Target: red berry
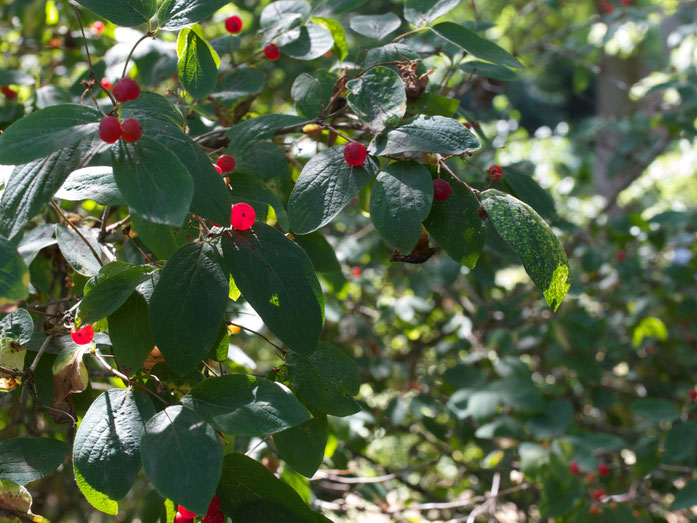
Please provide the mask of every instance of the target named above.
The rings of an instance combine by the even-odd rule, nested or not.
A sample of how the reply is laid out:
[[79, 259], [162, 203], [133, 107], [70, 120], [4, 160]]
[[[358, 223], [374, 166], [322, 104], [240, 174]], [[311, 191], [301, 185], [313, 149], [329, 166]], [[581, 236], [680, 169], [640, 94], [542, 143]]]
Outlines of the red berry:
[[462, 124], [468, 129], [471, 129], [472, 125], [466, 122]]
[[182, 515], [183, 517], [192, 519], [196, 517], [198, 515], [191, 511], [190, 511], [181, 505], [178, 505], [178, 513]]
[[117, 82], [113, 89], [113, 94], [118, 102], [123, 102], [131, 100], [135, 100], [139, 97], [141, 90], [136, 81], [130, 78], [123, 78]]
[[94, 336], [94, 330], [91, 324], [77, 330], [71, 331], [71, 337], [74, 342], [79, 345], [84, 345], [89, 343], [93, 340]]
[[255, 211], [251, 206], [245, 203], [238, 203], [232, 206], [231, 219], [231, 226], [238, 230], [243, 231], [249, 229], [253, 224], [255, 220]]
[[363, 269], [360, 267], [353, 267], [351, 271], [353, 276], [359, 277], [360, 276], [363, 274]]
[[494, 164], [489, 167], [488, 171], [487, 171], [489, 176], [492, 181], [500, 181], [503, 177], [503, 171], [501, 166]]
[[225, 21], [225, 26], [227, 31], [232, 34], [237, 34], [241, 32], [243, 26], [242, 21], [239, 16], [229, 16]]
[[100, 121], [99, 128], [99, 136], [105, 143], [115, 143], [121, 136], [122, 132], [119, 120], [115, 117], [111, 116], [107, 116]]
[[131, 118], [126, 120], [121, 124], [121, 128], [122, 136], [123, 140], [129, 143], [134, 143], [138, 141], [141, 137], [143, 133], [142, 128], [138, 120]]
[[599, 476], [604, 477], [608, 476], [610, 472], [610, 469], [607, 464], [602, 463], [598, 465], [597, 470]]
[[104, 32], [105, 28], [105, 24], [101, 21], [97, 21], [93, 24], [93, 28], [95, 32], [99, 35], [100, 35]]
[[182, 514], [180, 512], [176, 512], [174, 520], [174, 523], [193, 523], [194, 519], [195, 518], [190, 518], [186, 517]]
[[588, 482], [592, 482], [594, 479], [595, 478], [593, 474], [591, 473], [587, 473], [585, 476], [585, 480]]
[[112, 85], [108, 80], [107, 78], [103, 78], [101, 81], [101, 84], [105, 89], [110, 90], [112, 89]]
[[574, 475], [575, 475], [579, 474], [580, 470], [578, 463], [574, 461], [573, 461], [569, 463], [569, 471]]
[[209, 506], [207, 510], [207, 514], [216, 513], [220, 512], [220, 500], [218, 496], [214, 495], [211, 500], [209, 504]]
[[217, 172], [221, 175], [223, 175], [223, 170], [219, 165], [215, 164], [213, 164], [213, 165]]
[[592, 492], [592, 495], [593, 499], [597, 501], [606, 496], [606, 493], [604, 489], [597, 489]]
[[622, 262], [626, 259], [626, 252], [624, 251], [618, 251], [616, 255], [616, 257], [617, 261]]
[[210, 514], [210, 513], [205, 515], [202, 521], [204, 523], [224, 523], [226, 518], [224, 514], [221, 512], [217, 512]]
[[12, 89], [8, 86], [7, 85], [3, 85], [0, 89], [0, 91], [7, 99], [11, 100], [17, 97], [17, 92]]
[[450, 184], [446, 181], [442, 179], [435, 179], [433, 181], [434, 199], [437, 201], [444, 201], [448, 199], [452, 194], [453, 190]]
[[600, 514], [601, 513], [601, 509], [596, 505], [592, 505], [589, 509], [589, 513], [591, 516], [595, 516]]
[[365, 161], [367, 156], [367, 151], [365, 147], [361, 143], [357, 142], [351, 142], [345, 146], [343, 154], [345, 159], [347, 163], [353, 166], [358, 166], [362, 165]]
[[264, 54], [269, 60], [274, 61], [279, 58], [281, 54], [279, 48], [275, 44], [271, 43], [264, 47]]
[[693, 402], [697, 401], [697, 389], [696, 391], [693, 387], [691, 390], [690, 388], [689, 395], [690, 397]]
[[235, 166], [235, 161], [233, 157], [229, 155], [221, 155], [217, 161], [217, 165], [221, 168], [223, 172], [229, 172], [233, 170]]

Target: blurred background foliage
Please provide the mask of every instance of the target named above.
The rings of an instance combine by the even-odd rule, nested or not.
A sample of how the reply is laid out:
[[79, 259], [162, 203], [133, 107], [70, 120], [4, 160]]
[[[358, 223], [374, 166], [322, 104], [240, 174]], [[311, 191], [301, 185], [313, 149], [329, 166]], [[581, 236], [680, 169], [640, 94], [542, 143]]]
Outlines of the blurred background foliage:
[[[366, 212], [369, 189], [322, 232], [333, 249], [314, 249], [313, 257], [326, 292], [325, 337], [357, 359], [362, 372], [361, 413], [345, 418], [330, 418], [331, 433], [323, 467], [310, 482], [290, 469], [278, 470], [283, 479], [335, 521], [536, 521], [552, 517], [559, 521], [688, 521], [697, 515], [695, 468], [697, 416], [690, 394], [697, 380], [697, 246], [697, 2], [670, 0], [476, 0], [463, 2], [445, 18], [474, 26], [518, 57], [527, 68], [518, 72], [495, 70], [484, 76], [470, 72], [458, 51], [420, 33], [405, 40], [422, 54], [425, 71], [433, 69], [427, 90], [460, 100], [455, 116], [476, 129], [486, 146], [467, 161], [453, 160], [449, 166], [475, 188], [487, 187], [486, 169], [494, 162], [503, 166], [505, 176], [531, 177], [551, 195], [536, 207], [561, 238], [571, 263], [572, 289], [555, 315], [548, 309], [510, 250], [493, 234], [475, 270], [467, 270], [441, 252], [422, 265], [390, 263], [391, 249], [375, 233]], [[64, 0], [5, 0], [0, 6], [0, 69], [16, 71], [17, 77], [0, 81], [18, 91], [17, 99], [0, 98], [0, 129], [30, 109], [80, 97], [86, 66], [82, 39], [73, 8]], [[306, 63], [289, 59], [255, 64], [266, 76], [264, 89], [251, 103], [251, 114], [293, 112], [290, 87], [298, 74], [360, 62], [375, 43], [348, 29], [352, 14], [402, 13], [402, 3], [389, 1], [327, 0], [313, 3], [319, 17], [324, 9], [345, 26], [349, 52], [344, 64], [329, 56]], [[264, 1], [229, 4], [202, 26], [225, 61], [251, 56], [262, 43], [255, 33]], [[99, 521], [66, 470], [29, 487], [35, 499], [34, 511], [56, 521]], [[163, 94], [176, 88], [175, 34], [165, 33], [138, 48], [133, 71], [142, 84]], [[114, 83], [134, 40], [144, 31], [107, 26], [98, 36], [89, 11], [82, 10], [89, 47], [99, 75]], [[262, 339], [237, 332], [232, 338], [229, 366], [264, 376], [280, 362]], [[142, 480], [122, 503], [121, 521], [157, 521], [163, 500]], [[46, 247], [31, 265], [32, 280], [39, 291], [50, 295], [68, 274], [55, 248]], [[284, 149], [293, 177], [327, 135], [277, 140]], [[209, 102], [186, 114], [192, 136], [214, 128], [215, 105]], [[235, 441], [275, 471], [279, 463], [268, 441]], [[10, 424], [17, 414], [3, 406], [0, 417], [2, 439], [26, 435], [31, 425]], [[240, 323], [256, 330], [264, 326], [247, 305], [232, 304]], [[238, 13], [246, 25], [241, 37], [226, 36], [222, 20]], [[99, 217], [104, 208], [90, 200], [72, 208], [74, 214]], [[116, 238], [123, 259], [141, 260], [134, 243]], [[290, 179], [270, 179], [266, 185], [287, 201]], [[66, 439], [65, 427], [48, 423], [30, 430]], [[75, 399], [86, 406], [101, 390], [94, 380], [91, 389]], [[610, 474], [599, 476], [598, 465], [607, 464]], [[410, 30], [406, 22], [391, 37]], [[580, 474], [570, 471], [570, 462], [578, 463]], [[0, 167], [0, 183], [10, 174]]]

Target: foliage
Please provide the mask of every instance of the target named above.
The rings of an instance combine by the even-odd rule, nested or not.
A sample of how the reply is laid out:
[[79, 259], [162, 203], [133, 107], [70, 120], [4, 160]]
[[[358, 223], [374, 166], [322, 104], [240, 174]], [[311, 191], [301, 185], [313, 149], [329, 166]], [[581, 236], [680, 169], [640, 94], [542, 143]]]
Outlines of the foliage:
[[[694, 6], [648, 0], [612, 2], [410, 0], [371, 3], [359, 0], [290, 0], [232, 5], [219, 0], [77, 0], [14, 0], [0, 5], [0, 129], [0, 431], [0, 520], [83, 520], [110, 519], [173, 522], [177, 504], [203, 515], [215, 493], [231, 521], [356, 521], [365, 512], [374, 521], [481, 518], [632, 521], [677, 518], [696, 505], [695, 322], [697, 316], [694, 165], [697, 78], [693, 36]], [[100, 122], [105, 115], [140, 121], [143, 137], [109, 143], [99, 139]], [[257, 219], [249, 229], [230, 222], [232, 204], [251, 204]], [[113, 87], [122, 78], [135, 79], [142, 89], [138, 98], [117, 102]], [[368, 149], [365, 163], [347, 162], [347, 145], [356, 141]], [[97, 332], [92, 343], [78, 346], [70, 332], [89, 325]], [[213, 164], [222, 153], [235, 157], [235, 169], [219, 175]], [[232, 14], [242, 17], [242, 33], [228, 35], [223, 21]], [[433, 180], [445, 180], [453, 190], [447, 199], [433, 193]], [[271, 43], [281, 49], [279, 60], [265, 49]]]

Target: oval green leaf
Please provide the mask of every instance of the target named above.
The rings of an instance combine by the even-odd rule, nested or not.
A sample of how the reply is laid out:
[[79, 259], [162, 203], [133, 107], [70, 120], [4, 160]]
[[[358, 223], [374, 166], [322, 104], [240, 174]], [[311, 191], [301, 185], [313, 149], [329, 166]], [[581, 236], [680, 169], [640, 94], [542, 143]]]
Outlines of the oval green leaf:
[[324, 457], [324, 453], [328, 438], [328, 428], [326, 415], [310, 419], [301, 424], [274, 435], [273, 439], [281, 458], [299, 473], [309, 478], [313, 476], [320, 466]]
[[432, 31], [442, 38], [456, 45], [465, 51], [478, 58], [497, 64], [515, 68], [523, 68], [524, 66], [514, 57], [510, 53], [491, 41], [481, 37], [469, 29], [465, 27], [452, 22], [444, 22], [438, 24], [431, 28]]
[[156, 10], [156, 0], [77, 0], [77, 2], [87, 8], [94, 13], [112, 22], [117, 25], [128, 27], [134, 27], [148, 22], [154, 14]]
[[357, 116], [375, 133], [382, 131], [386, 125], [398, 122], [405, 114], [407, 103], [406, 93], [404, 83], [399, 75], [387, 67], [378, 66], [368, 70], [366, 73], [355, 79], [347, 82], [346, 87], [350, 92], [346, 98], [348, 104]]
[[386, 13], [379, 15], [356, 15], [351, 18], [350, 23], [350, 27], [354, 32], [375, 40], [381, 40], [391, 33], [398, 29], [402, 23], [401, 19], [396, 15], [392, 13]]
[[27, 297], [29, 293], [29, 284], [30, 278], [28, 269], [18, 254], [13, 244], [0, 236], [0, 312], [8, 312], [12, 310], [16, 304]]
[[0, 479], [7, 479], [19, 485], [24, 485], [43, 478], [53, 473], [70, 451], [70, 445], [65, 442], [50, 438], [23, 438], [10, 439], [0, 442]]

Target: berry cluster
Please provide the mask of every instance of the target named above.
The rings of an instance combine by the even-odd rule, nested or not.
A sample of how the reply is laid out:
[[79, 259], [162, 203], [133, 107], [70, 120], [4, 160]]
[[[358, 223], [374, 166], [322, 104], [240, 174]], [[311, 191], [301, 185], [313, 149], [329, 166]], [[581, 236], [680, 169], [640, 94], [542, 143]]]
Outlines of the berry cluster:
[[130, 78], [123, 78], [114, 85], [112, 92], [115, 98], [119, 102], [123, 102], [135, 100], [140, 96], [141, 91], [140, 87], [136, 81]]
[[[220, 507], [220, 500], [215, 494], [210, 503], [206, 513], [203, 518], [203, 523], [223, 523], [226, 519]], [[198, 515], [190, 511], [181, 505], [178, 505], [178, 509], [174, 519], [174, 523], [193, 523], [194, 518]]]
[[107, 116], [100, 121], [99, 130], [99, 135], [102, 140], [107, 143], [114, 143], [121, 138], [126, 142], [131, 143], [137, 142], [141, 137], [143, 132], [140, 124], [138, 120], [132, 118], [124, 120], [121, 124], [117, 117]]

